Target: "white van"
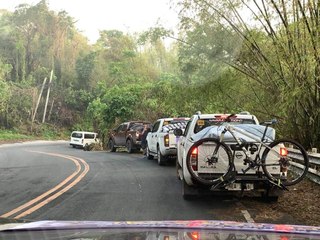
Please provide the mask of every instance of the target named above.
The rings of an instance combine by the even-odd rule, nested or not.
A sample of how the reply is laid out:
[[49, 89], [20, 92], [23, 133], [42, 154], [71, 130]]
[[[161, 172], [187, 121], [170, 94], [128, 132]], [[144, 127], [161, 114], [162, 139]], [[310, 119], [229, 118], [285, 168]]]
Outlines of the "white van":
[[98, 141], [97, 136], [98, 134], [94, 132], [75, 131], [73, 131], [71, 135], [70, 145], [74, 148], [76, 147], [80, 147], [82, 148], [87, 145], [89, 145]]

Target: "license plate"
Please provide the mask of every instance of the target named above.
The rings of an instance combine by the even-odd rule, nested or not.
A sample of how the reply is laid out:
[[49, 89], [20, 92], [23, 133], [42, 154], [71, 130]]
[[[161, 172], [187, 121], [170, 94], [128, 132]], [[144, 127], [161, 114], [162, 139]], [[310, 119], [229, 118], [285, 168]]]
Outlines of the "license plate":
[[[229, 185], [225, 188], [228, 190], [233, 191], [241, 191], [241, 184], [239, 183], [233, 183]], [[253, 190], [254, 188], [254, 184], [248, 183], [246, 184], [245, 185], [245, 189], [243, 190]]]
[[226, 188], [227, 190], [236, 191], [240, 191], [241, 189], [241, 184], [239, 183], [233, 183], [229, 184]]

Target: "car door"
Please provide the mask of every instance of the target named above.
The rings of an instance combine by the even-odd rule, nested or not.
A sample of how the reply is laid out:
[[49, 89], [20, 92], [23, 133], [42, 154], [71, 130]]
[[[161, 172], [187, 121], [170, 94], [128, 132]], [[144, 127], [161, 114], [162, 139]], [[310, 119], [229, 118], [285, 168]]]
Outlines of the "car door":
[[119, 145], [120, 141], [119, 143], [119, 134], [121, 127], [122, 129], [122, 124], [118, 126], [113, 132], [113, 138], [115, 145]]
[[126, 135], [128, 128], [128, 124], [122, 124], [122, 126], [118, 134], [119, 136], [119, 145], [121, 146], [125, 146], [126, 144]]
[[155, 122], [151, 131], [149, 138], [148, 146], [150, 151], [152, 152], [156, 152], [157, 150], [157, 142], [158, 132], [161, 122], [161, 120], [158, 120], [160, 121]]

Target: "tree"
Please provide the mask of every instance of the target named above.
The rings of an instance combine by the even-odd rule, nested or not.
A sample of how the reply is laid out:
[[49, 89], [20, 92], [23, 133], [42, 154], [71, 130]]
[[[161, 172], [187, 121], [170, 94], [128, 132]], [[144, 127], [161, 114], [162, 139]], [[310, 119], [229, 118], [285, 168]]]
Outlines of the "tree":
[[95, 64], [95, 59], [96, 53], [94, 52], [92, 52], [87, 55], [86, 55], [82, 58], [78, 58], [77, 62], [76, 62], [77, 82], [77, 86], [75, 86], [79, 89], [84, 89], [89, 90], [91, 89], [90, 82], [91, 77]]
[[0, 122], [1, 126], [3, 126], [7, 127], [8, 125], [7, 117], [8, 113], [8, 105], [11, 95], [10, 89], [10, 85], [5, 81], [6, 76], [6, 74], [7, 76], [11, 69], [11, 66], [7, 64], [4, 64], [0, 59]]
[[[235, 2], [227, 0], [218, 2], [207, 0], [187, 1], [179, 1], [184, 13], [192, 13], [191, 17], [182, 14], [182, 26], [193, 30], [208, 26], [208, 22], [214, 24], [208, 27], [216, 30], [217, 25], [229, 31], [238, 38], [239, 46], [234, 54], [225, 54], [229, 61], [224, 61], [230, 66], [243, 74], [248, 78], [248, 85], [265, 110], [265, 114], [282, 118], [281, 133], [299, 140], [307, 147], [320, 145], [319, 132], [319, 77], [319, 45], [316, 39], [319, 34], [319, 23], [318, 18], [319, 5], [312, 1], [293, 0], [288, 2], [282, 1], [266, 0], [249, 2], [244, 0]], [[242, 15], [242, 9], [247, 9], [251, 14], [255, 22], [248, 23]]]

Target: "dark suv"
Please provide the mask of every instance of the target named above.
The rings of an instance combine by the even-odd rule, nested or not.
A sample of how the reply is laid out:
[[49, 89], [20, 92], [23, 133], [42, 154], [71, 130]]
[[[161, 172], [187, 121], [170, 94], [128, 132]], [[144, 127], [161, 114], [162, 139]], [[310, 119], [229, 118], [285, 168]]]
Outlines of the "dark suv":
[[129, 153], [133, 153], [135, 151], [140, 151], [141, 147], [141, 142], [143, 130], [145, 126], [146, 125], [150, 125], [150, 122], [140, 121], [129, 121], [131, 122], [126, 122], [121, 124], [115, 129], [111, 132], [109, 138], [108, 143], [108, 147], [110, 151], [115, 152], [118, 147], [126, 147]]

